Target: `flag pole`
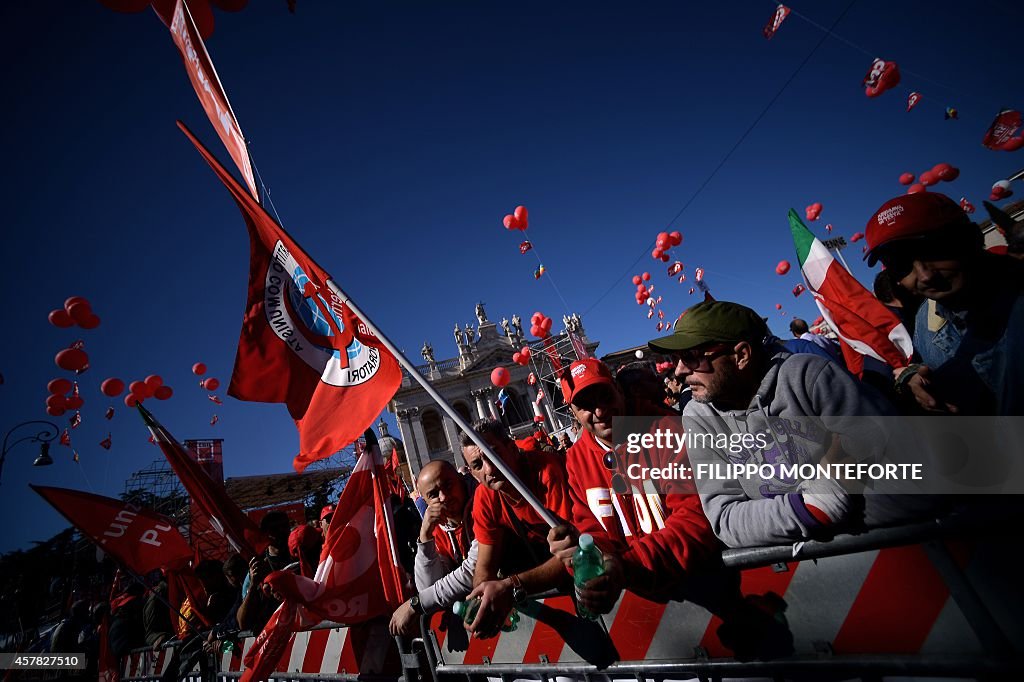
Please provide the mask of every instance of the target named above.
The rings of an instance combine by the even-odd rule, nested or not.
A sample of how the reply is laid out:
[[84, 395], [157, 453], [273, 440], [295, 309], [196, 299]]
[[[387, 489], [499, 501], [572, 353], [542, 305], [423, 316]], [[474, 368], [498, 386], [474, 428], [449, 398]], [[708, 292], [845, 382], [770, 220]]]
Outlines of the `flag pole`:
[[434, 401], [479, 448], [491, 463], [533, 508], [550, 527], [555, 527], [561, 523], [537, 498], [503, 461], [471, 427], [467, 421], [447, 402], [404, 355], [379, 329], [338, 286], [331, 278], [326, 283], [334, 295], [338, 297], [364, 323], [367, 328], [396, 359], [402, 367], [427, 393]]

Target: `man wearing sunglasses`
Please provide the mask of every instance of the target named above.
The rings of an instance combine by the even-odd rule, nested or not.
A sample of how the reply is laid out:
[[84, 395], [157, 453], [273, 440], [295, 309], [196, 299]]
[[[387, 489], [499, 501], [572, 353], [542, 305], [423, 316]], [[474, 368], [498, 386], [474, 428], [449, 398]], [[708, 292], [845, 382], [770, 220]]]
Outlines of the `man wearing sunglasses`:
[[1024, 302], [1021, 295], [1024, 284], [1024, 265], [1019, 261], [985, 252], [981, 231], [952, 199], [932, 191], [892, 198], [880, 207], [867, 224], [868, 265], [881, 261], [894, 284], [926, 300], [917, 310], [913, 341], [922, 363], [909, 366], [896, 379], [897, 392], [912, 396], [921, 408], [929, 412], [980, 415], [1024, 415], [1024, 361], [1019, 351], [1024, 343]]
[[[691, 306], [676, 322], [673, 335], [648, 342], [654, 350], [676, 356], [677, 374], [683, 376], [694, 397], [683, 411], [683, 424], [691, 438], [688, 451], [704, 510], [718, 538], [731, 547], [749, 547], [827, 537], [841, 528], [850, 529], [901, 522], [929, 508], [924, 501], [904, 500], [885, 495], [851, 496], [835, 478], [791, 479], [777, 473], [761, 474], [761, 465], [788, 465], [838, 463], [851, 455], [855, 461], [881, 462], [902, 443], [883, 430], [881, 417], [896, 413], [877, 391], [853, 378], [835, 363], [813, 354], [789, 354], [778, 345], [761, 315], [736, 303], [712, 301]], [[731, 464], [757, 464], [758, 474], [736, 479], [714, 473]]]

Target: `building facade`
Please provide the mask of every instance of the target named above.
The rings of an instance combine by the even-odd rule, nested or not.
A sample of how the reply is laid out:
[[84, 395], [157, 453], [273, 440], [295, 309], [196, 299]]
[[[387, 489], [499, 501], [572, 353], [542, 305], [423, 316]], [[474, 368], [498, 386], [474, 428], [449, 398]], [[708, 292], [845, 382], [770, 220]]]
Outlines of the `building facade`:
[[[518, 314], [497, 323], [489, 320], [482, 303], [476, 306], [476, 324], [455, 325], [452, 335], [458, 355], [437, 360], [432, 344], [425, 342], [420, 352], [425, 362], [415, 368], [467, 423], [483, 418], [496, 418], [506, 423], [514, 436], [532, 433], [541, 422], [550, 434], [569, 427], [569, 423], [552, 362], [566, 366], [584, 349], [591, 355], [598, 344], [588, 340], [579, 315], [563, 317], [563, 332], [554, 335], [545, 343], [527, 341]], [[438, 406], [420, 384], [406, 373], [398, 390], [387, 409], [396, 416], [411, 480], [415, 479], [421, 467], [431, 460], [445, 459], [459, 466], [459, 429], [455, 421]], [[498, 367], [505, 367], [511, 375], [509, 383], [500, 389], [491, 382], [491, 372]], [[525, 366], [512, 363], [512, 355], [529, 344], [532, 354], [530, 363]]]

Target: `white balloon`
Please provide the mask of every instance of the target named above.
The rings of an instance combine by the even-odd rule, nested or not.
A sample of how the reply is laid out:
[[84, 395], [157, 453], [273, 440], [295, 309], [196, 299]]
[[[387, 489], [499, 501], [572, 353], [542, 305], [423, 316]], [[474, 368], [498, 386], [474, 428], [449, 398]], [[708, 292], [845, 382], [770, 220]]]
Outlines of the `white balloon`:
[[996, 182], [993, 187], [1000, 187], [1005, 190], [1005, 189], [1009, 189], [1011, 183], [1007, 180], [1001, 180], [997, 182]]
[[639, 350], [635, 351], [635, 356], [637, 359], [641, 359], [644, 357], [644, 353], [642, 350]]

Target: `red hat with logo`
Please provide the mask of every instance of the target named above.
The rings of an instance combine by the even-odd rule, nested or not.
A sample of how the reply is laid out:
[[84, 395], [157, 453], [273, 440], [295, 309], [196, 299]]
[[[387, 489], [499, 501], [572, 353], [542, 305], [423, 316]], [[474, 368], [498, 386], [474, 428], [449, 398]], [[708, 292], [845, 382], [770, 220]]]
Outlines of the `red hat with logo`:
[[325, 517], [334, 513], [335, 511], [335, 505], [326, 505], [321, 509], [319, 520], [323, 521]]
[[886, 202], [874, 214], [866, 226], [866, 238], [868, 249], [865, 258], [869, 265], [874, 265], [879, 258], [880, 248], [893, 242], [924, 237], [934, 233], [952, 228], [973, 227], [970, 219], [957, 202], [940, 193], [924, 191], [912, 194], [902, 195]]
[[567, 371], [563, 373], [561, 380], [561, 386], [566, 403], [572, 403], [574, 397], [581, 391], [595, 384], [615, 385], [610, 369], [602, 361], [592, 358], [586, 358], [572, 363]]

